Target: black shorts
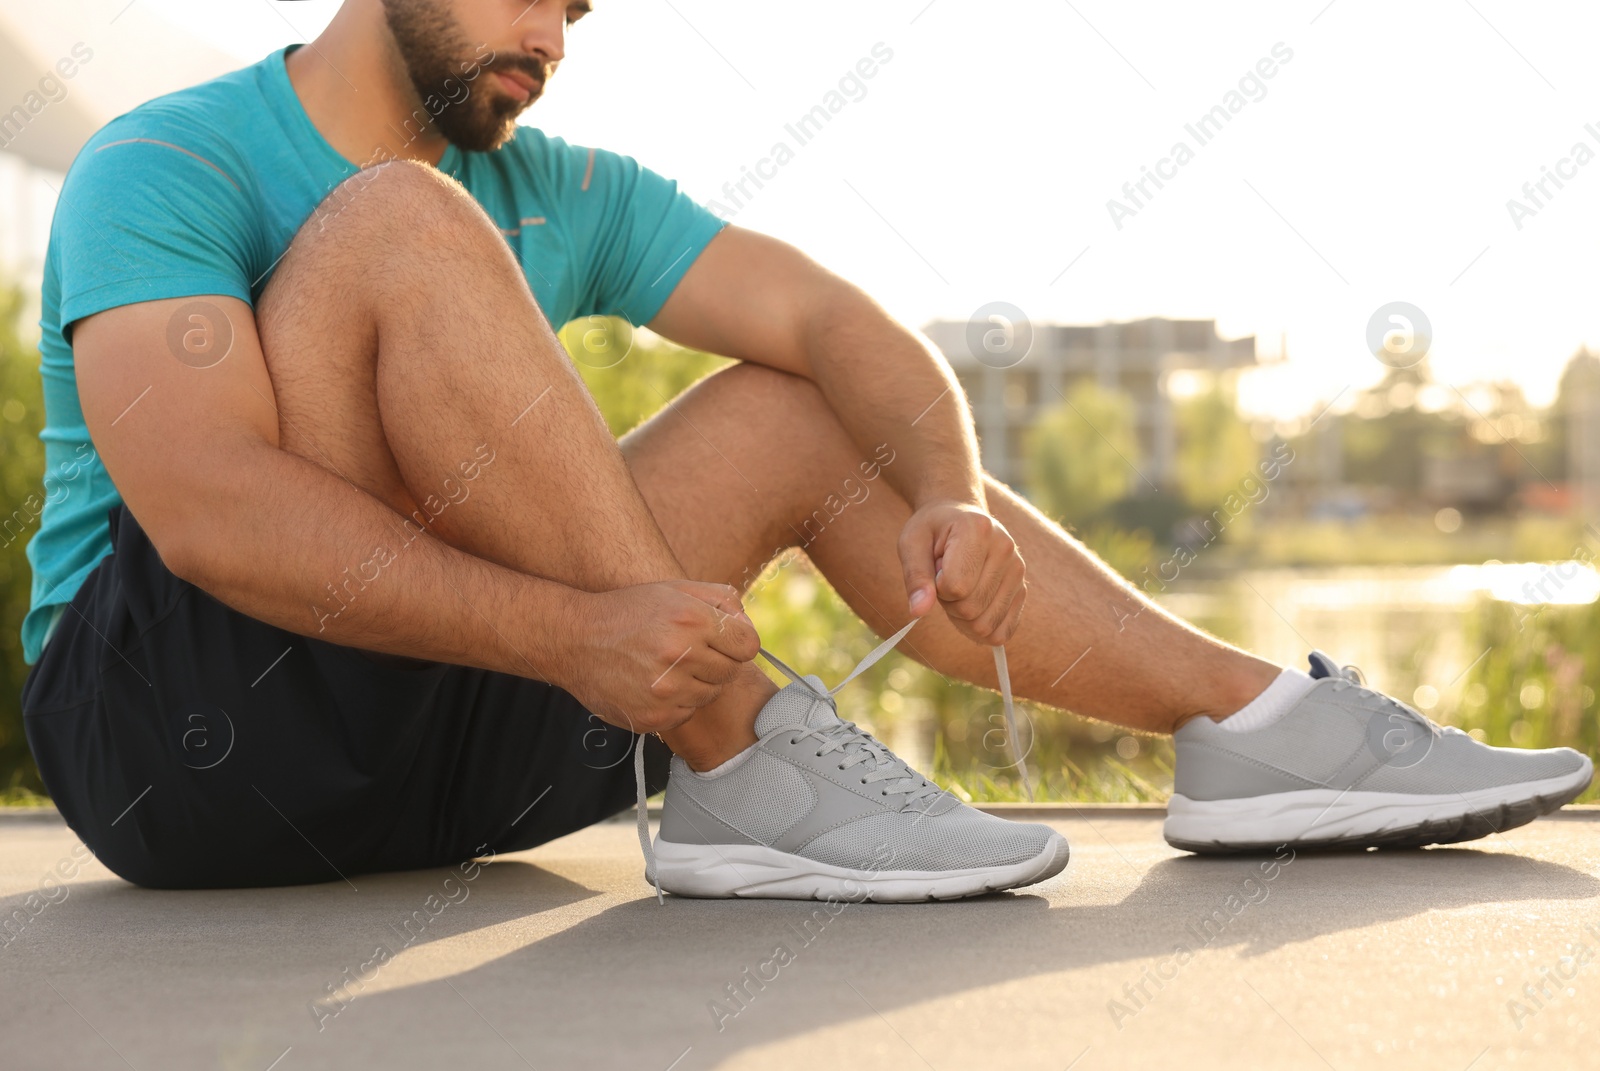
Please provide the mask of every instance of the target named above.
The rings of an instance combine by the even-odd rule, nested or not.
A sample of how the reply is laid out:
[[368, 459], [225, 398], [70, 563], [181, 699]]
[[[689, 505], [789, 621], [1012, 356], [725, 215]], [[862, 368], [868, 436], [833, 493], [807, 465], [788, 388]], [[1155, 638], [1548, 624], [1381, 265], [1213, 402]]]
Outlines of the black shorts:
[[[26, 735], [47, 789], [71, 828], [107, 867], [132, 883], [163, 888], [266, 886], [334, 881], [367, 872], [451, 865], [477, 855], [526, 849], [612, 816], [634, 802], [632, 748], [640, 737], [603, 723], [558, 687], [502, 673], [375, 654], [290, 633], [233, 610], [170, 572], [130, 512], [119, 506], [111, 512], [113, 552], [96, 567], [63, 615], [23, 690]], [[647, 774], [651, 792], [665, 786], [668, 754], [657, 738], [646, 737]]]

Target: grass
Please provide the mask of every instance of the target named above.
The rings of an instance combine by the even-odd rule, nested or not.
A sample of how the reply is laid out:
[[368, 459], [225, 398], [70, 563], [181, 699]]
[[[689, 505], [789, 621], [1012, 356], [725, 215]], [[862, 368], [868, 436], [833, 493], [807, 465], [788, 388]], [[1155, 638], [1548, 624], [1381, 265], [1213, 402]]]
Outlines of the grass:
[[[1119, 759], [1100, 756], [1089, 761], [1086, 768], [1068, 760], [1053, 768], [1041, 771], [1030, 766], [1033, 792], [1032, 802], [1111, 803], [1164, 803], [1170, 792], [1160, 783], [1155, 783]], [[1023, 783], [1013, 775], [991, 776], [987, 771], [958, 771], [936, 764], [933, 775], [936, 782], [962, 800], [970, 803], [1031, 802]], [[1170, 784], [1171, 767], [1164, 767], [1166, 783]]]
[[[1468, 673], [1462, 687], [1453, 690], [1438, 713], [1439, 719], [1468, 731], [1497, 746], [1534, 747], [1571, 746], [1600, 761], [1600, 722], [1596, 716], [1596, 698], [1600, 688], [1600, 603], [1583, 606], [1519, 606], [1503, 603], [1485, 603], [1465, 621], [1470, 647], [1485, 652]], [[1578, 802], [1600, 801], [1600, 787], [1591, 787]]]
[[51, 806], [50, 798], [23, 786], [15, 786], [9, 789], [0, 790], [0, 807], [32, 807]]

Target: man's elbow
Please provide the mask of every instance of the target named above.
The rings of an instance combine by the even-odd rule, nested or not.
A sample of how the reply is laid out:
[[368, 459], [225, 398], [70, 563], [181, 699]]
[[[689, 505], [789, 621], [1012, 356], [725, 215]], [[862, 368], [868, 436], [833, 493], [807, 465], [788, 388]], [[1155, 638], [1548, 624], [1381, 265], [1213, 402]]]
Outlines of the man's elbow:
[[124, 494], [126, 504], [168, 571], [177, 577], [213, 594], [248, 581], [262, 567], [260, 548], [251, 546], [247, 522], [257, 508], [258, 496], [251, 490], [260, 486], [261, 463], [277, 456], [276, 448], [261, 449], [256, 442], [246, 442], [242, 450], [220, 443], [215, 452], [175, 473], [147, 468], [130, 476]]
[[219, 582], [222, 570], [214, 547], [207, 549], [205, 542], [179, 525], [156, 531], [145, 530], [167, 570], [180, 579], [206, 590], [212, 590]]
[[222, 519], [238, 506], [230, 492], [212, 487], [190, 486], [185, 493], [145, 503], [135, 516], [167, 570], [175, 576], [208, 592], [220, 595], [220, 589], [237, 583], [251, 563], [242, 562], [239, 536]]

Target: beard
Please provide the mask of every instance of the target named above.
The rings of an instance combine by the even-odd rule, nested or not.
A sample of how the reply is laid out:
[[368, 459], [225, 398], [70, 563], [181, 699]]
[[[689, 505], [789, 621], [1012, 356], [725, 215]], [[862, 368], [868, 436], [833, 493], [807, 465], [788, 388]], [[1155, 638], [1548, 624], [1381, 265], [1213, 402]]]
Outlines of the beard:
[[[516, 117], [541, 96], [548, 72], [537, 58], [521, 55], [480, 60], [487, 47], [473, 48], [449, 8], [448, 0], [382, 0], [388, 25], [411, 82], [437, 133], [463, 151], [493, 151], [514, 135]], [[525, 101], [491, 92], [494, 83], [482, 77], [494, 70], [521, 72], [536, 83]]]

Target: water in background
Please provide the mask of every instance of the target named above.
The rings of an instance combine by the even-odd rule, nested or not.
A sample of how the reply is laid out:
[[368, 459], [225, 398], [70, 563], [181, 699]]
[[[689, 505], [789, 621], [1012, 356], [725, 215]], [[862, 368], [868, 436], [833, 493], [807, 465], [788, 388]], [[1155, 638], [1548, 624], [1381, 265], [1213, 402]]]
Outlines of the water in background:
[[1489, 643], [1474, 642], [1473, 619], [1492, 603], [1503, 603], [1531, 616], [1545, 607], [1588, 605], [1600, 598], [1600, 575], [1585, 563], [1490, 563], [1484, 565], [1361, 567], [1311, 570], [1286, 568], [1250, 571], [1161, 598], [1164, 607], [1263, 657], [1303, 669], [1310, 649], [1322, 649], [1341, 664], [1358, 665], [1371, 685], [1426, 710], [1454, 709], [1461, 703], [1471, 668], [1492, 651]]

